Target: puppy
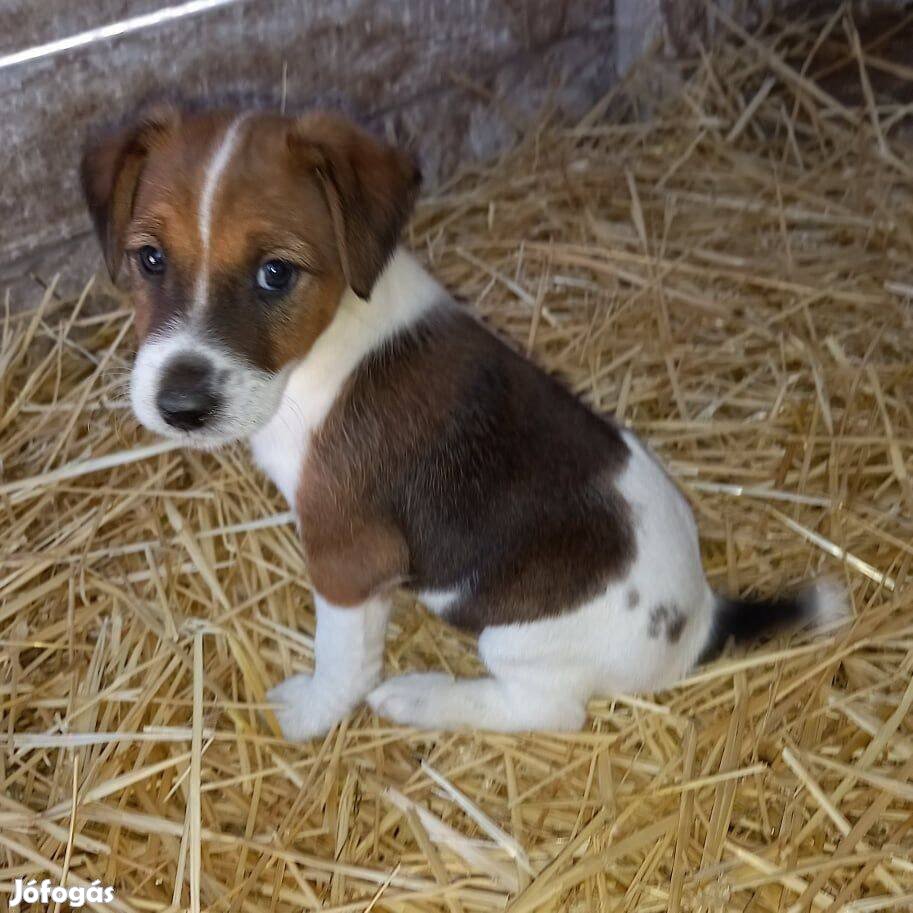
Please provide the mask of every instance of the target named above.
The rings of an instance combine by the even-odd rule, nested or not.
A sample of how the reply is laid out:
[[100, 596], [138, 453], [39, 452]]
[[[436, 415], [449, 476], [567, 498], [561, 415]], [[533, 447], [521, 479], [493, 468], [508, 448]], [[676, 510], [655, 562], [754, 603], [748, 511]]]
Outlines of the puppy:
[[[401, 723], [434, 728], [579, 729], [587, 700], [593, 693], [652, 691], [672, 684], [731, 637], [747, 640], [782, 624], [817, 621], [837, 606], [830, 592], [810, 587], [804, 595], [748, 604], [714, 595], [702, 572], [695, 521], [683, 495], [637, 436], [592, 413], [554, 380], [499, 340], [453, 300], [398, 242], [416, 198], [421, 176], [410, 158], [333, 114], [315, 113], [297, 119], [264, 113], [185, 114], [168, 107], [89, 147], [82, 165], [83, 186], [111, 276], [121, 279], [135, 306], [138, 352], [130, 382], [136, 417], [152, 431], [201, 449], [247, 438], [255, 458], [296, 512], [316, 603], [315, 672], [292, 677], [270, 692], [285, 736], [299, 741], [325, 732], [366, 698], [377, 713]], [[468, 681], [433, 672], [382, 680], [384, 636], [394, 589], [407, 586], [433, 613], [480, 634], [477, 648], [490, 674]]]

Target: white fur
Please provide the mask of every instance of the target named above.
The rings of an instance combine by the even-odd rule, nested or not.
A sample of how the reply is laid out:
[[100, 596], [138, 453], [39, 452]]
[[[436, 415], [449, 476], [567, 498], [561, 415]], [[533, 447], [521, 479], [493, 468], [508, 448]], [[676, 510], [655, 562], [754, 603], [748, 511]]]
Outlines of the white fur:
[[291, 507], [295, 511], [297, 486], [312, 435], [323, 422], [345, 382], [364, 357], [404, 328], [415, 323], [436, 306], [447, 306], [448, 298], [441, 288], [407, 251], [399, 249], [375, 285], [369, 300], [363, 300], [350, 291], [346, 292], [330, 325], [319, 337], [306, 357], [291, 370], [279, 407], [269, 422], [251, 438], [254, 458], [282, 492]]
[[[259, 370], [182, 324], [168, 328], [148, 338], [138, 352], [130, 379], [131, 402], [134, 413], [141, 423], [154, 432], [198, 448], [213, 448], [249, 435], [268, 420], [278, 407], [287, 373], [273, 374]], [[190, 354], [206, 360], [220, 379], [221, 404], [217, 418], [202, 428], [191, 432], [180, 431], [165, 422], [156, 404], [163, 371], [173, 358]]]
[[269, 692], [268, 699], [277, 704], [276, 715], [286, 739], [301, 741], [324, 733], [356, 707], [382, 678], [384, 638], [390, 607], [389, 598], [377, 596], [358, 607], [338, 608], [316, 594], [315, 670], [313, 675], [300, 674], [290, 677]]
[[417, 594], [419, 601], [435, 614], [440, 615], [444, 614], [457, 600], [463, 593], [463, 588], [454, 588], [450, 590], [428, 591], [423, 591]]
[[228, 126], [219, 145], [213, 155], [207, 168], [198, 206], [198, 226], [201, 243], [201, 254], [194, 289], [193, 316], [199, 316], [205, 308], [208, 300], [212, 214], [218, 186], [236, 148], [241, 126], [247, 115], [240, 115]]
[[832, 628], [845, 624], [853, 615], [849, 604], [846, 590], [836, 580], [827, 577], [818, 580], [810, 590], [807, 597], [806, 616], [813, 625], [822, 628]]

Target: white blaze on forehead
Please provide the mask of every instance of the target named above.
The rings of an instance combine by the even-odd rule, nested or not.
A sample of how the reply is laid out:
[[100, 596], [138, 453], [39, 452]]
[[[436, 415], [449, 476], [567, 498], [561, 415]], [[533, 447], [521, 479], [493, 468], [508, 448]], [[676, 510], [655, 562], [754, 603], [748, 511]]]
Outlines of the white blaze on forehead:
[[208, 298], [210, 248], [212, 212], [219, 183], [237, 145], [240, 128], [247, 115], [241, 115], [232, 122], [226, 130], [207, 167], [198, 207], [198, 223], [201, 242], [201, 257], [195, 284], [193, 309], [196, 314], [200, 313], [205, 306]]

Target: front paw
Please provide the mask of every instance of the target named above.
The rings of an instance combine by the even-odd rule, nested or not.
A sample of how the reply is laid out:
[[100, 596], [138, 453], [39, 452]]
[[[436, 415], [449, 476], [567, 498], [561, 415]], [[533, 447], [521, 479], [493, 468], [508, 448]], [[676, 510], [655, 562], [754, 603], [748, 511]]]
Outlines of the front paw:
[[274, 712], [284, 737], [289, 741], [301, 742], [325, 734], [348, 713], [349, 707], [335, 699], [310, 675], [298, 674], [286, 679], [267, 693], [267, 699], [276, 705]]
[[401, 724], [424, 728], [434, 727], [440, 723], [442, 713], [446, 710], [444, 698], [453, 685], [453, 679], [448, 675], [441, 673], [413, 673], [389, 679], [373, 690], [367, 697], [367, 701], [376, 714]]

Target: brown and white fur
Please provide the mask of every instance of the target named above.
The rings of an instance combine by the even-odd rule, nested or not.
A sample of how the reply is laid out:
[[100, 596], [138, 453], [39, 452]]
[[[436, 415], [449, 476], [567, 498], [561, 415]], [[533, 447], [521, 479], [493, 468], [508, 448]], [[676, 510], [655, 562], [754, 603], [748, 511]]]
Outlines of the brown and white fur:
[[[637, 436], [588, 410], [554, 380], [514, 352], [460, 307], [398, 242], [416, 195], [420, 176], [410, 159], [334, 115], [186, 114], [163, 108], [89, 148], [83, 163], [83, 184], [112, 275], [121, 275], [134, 302], [139, 348], [130, 386], [135, 414], [149, 429], [201, 448], [249, 438], [254, 457], [295, 510], [313, 585], [317, 620], [314, 675], [295, 675], [270, 692], [286, 737], [300, 740], [325, 732], [366, 698], [378, 713], [402, 723], [435, 728], [570, 729], [582, 726], [587, 698], [595, 693], [652, 691], [672, 684], [731, 635], [743, 640], [785, 622], [814, 621], [832, 607], [831, 594], [812, 588], [804, 596], [751, 604], [722, 599], [712, 592], [702, 571], [695, 523], [685, 498]], [[384, 638], [392, 591], [410, 587], [431, 611], [479, 633], [479, 653], [490, 675], [468, 681], [430, 672], [382, 680]], [[290, 273], [294, 280], [278, 292], [269, 285]]]

